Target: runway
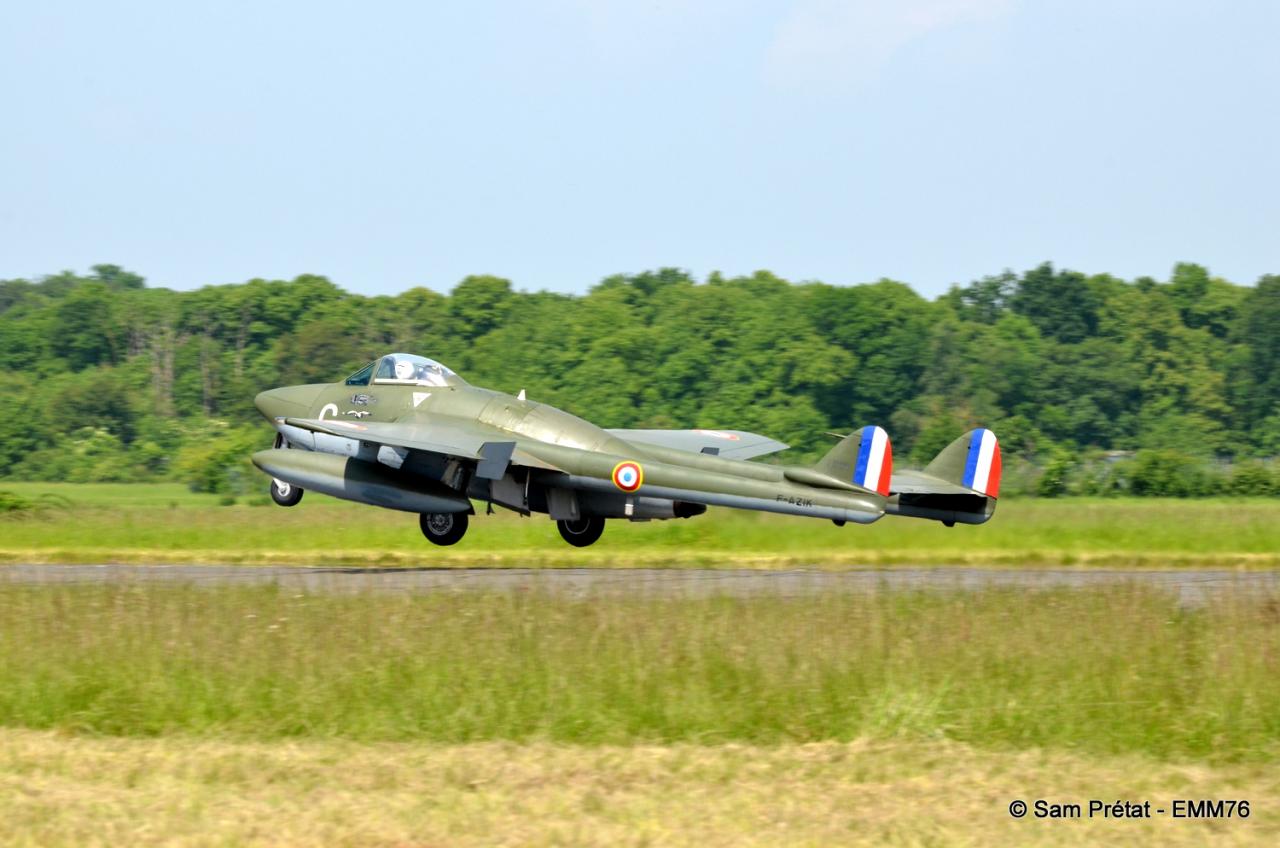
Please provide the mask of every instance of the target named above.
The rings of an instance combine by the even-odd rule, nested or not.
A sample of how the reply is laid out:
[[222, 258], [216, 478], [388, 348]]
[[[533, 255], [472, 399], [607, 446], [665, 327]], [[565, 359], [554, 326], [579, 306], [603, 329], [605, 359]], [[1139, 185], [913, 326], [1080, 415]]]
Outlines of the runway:
[[1280, 597], [1280, 571], [1180, 570], [987, 569], [964, 566], [870, 568], [835, 571], [798, 569], [787, 570], [547, 568], [364, 568], [292, 566], [71, 564], [0, 564], [0, 583], [34, 585], [161, 583], [220, 586], [243, 585], [273, 585], [301, 591], [389, 591], [393, 592], [544, 591], [577, 595], [612, 594], [706, 596], [716, 595], [747, 596], [762, 594], [802, 596], [834, 592], [870, 592], [890, 590], [973, 591], [996, 588], [1032, 591], [1063, 587], [1078, 588], [1139, 585], [1175, 593], [1184, 604], [1200, 604], [1216, 593], [1231, 591]]

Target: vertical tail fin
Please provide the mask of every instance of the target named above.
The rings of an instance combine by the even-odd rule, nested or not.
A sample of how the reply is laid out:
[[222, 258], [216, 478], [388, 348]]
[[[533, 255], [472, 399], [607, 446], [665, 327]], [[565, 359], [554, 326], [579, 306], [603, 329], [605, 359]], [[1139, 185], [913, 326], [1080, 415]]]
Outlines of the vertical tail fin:
[[986, 428], [979, 428], [969, 432], [955, 440], [934, 458], [925, 469], [924, 473], [946, 481], [960, 485], [992, 498], [998, 498], [1002, 468], [1002, 463], [998, 442], [994, 433]]
[[841, 480], [847, 480], [859, 486], [875, 491], [884, 496], [888, 496], [892, 471], [892, 448], [887, 433], [879, 426], [870, 425], [844, 438], [815, 466], [815, 470]]

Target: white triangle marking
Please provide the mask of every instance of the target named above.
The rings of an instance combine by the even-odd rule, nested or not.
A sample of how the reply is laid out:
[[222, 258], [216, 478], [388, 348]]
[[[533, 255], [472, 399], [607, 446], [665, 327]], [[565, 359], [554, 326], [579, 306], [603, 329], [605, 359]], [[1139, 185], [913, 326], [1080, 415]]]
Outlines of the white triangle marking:
[[412, 392], [413, 405], [416, 409], [426, 399], [432, 395], [428, 392]]

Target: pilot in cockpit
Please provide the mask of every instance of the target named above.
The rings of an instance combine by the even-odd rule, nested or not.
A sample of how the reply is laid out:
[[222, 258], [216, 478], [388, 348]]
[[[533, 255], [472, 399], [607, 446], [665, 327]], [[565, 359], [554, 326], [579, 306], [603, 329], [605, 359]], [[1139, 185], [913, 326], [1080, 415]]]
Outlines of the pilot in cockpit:
[[374, 378], [375, 383], [385, 382], [437, 386], [447, 386], [452, 381], [461, 382], [453, 372], [436, 361], [424, 357], [408, 354], [391, 354], [381, 358], [377, 363]]

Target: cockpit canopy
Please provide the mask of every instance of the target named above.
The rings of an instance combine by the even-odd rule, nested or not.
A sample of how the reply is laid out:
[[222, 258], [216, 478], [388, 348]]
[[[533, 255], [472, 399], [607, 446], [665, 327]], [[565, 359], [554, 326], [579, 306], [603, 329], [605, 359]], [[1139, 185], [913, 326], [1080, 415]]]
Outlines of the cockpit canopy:
[[425, 357], [403, 353], [393, 353], [382, 357], [356, 372], [345, 380], [346, 385], [366, 386], [371, 383], [379, 385], [441, 386], [465, 384], [451, 369], [436, 361]]

